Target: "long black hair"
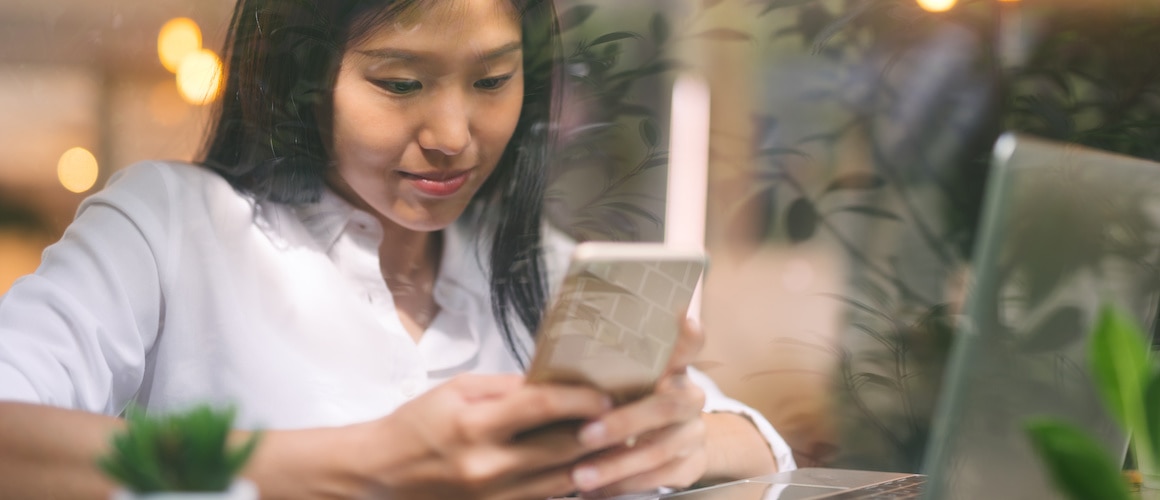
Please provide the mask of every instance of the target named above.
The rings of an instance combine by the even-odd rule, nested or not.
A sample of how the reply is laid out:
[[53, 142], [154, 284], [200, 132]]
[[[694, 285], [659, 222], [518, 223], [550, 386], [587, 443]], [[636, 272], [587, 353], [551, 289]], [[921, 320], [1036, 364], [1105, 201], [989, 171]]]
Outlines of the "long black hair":
[[[319, 200], [330, 161], [328, 154], [334, 84], [345, 47], [404, 12], [437, 0], [238, 0], [223, 53], [226, 62], [224, 86], [216, 117], [210, 128], [201, 163], [220, 174], [237, 189], [264, 200], [286, 203], [307, 203]], [[529, 358], [525, 345], [514, 338], [512, 312], [533, 336], [538, 327], [546, 297], [541, 228], [547, 166], [555, 140], [552, 123], [561, 77], [559, 30], [552, 0], [511, 0], [522, 24], [525, 91], [522, 111], [512, 137], [494, 172], [480, 189], [467, 210], [481, 222], [475, 227], [492, 233], [478, 235], [491, 243], [490, 270], [491, 306], [509, 349], [522, 364]]]

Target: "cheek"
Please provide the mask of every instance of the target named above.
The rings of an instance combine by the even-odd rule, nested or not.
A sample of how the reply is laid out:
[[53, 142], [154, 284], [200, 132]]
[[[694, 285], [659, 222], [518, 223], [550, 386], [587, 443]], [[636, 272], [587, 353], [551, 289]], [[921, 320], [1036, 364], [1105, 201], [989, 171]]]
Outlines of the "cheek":
[[368, 162], [381, 162], [394, 155], [400, 148], [401, 133], [399, 127], [403, 120], [398, 111], [385, 102], [365, 85], [359, 84], [357, 77], [342, 71], [338, 78], [333, 96], [332, 151], [333, 159], [341, 166], [349, 167]]

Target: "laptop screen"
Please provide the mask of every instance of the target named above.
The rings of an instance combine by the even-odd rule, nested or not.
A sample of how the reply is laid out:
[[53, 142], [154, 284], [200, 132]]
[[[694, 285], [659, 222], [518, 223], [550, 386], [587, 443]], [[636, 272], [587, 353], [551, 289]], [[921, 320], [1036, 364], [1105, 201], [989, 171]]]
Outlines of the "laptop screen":
[[1023, 426], [1029, 416], [1050, 415], [1070, 420], [1098, 438], [1115, 457], [1125, 455], [1127, 440], [1103, 408], [1088, 369], [1087, 350], [1100, 304], [1111, 303], [1133, 313], [1143, 326], [1151, 326], [1155, 320], [1160, 271], [1160, 164], [1009, 134], [998, 141], [975, 256], [964, 320], [955, 338], [927, 459], [931, 498], [1054, 498], [1038, 458], [1032, 451]]

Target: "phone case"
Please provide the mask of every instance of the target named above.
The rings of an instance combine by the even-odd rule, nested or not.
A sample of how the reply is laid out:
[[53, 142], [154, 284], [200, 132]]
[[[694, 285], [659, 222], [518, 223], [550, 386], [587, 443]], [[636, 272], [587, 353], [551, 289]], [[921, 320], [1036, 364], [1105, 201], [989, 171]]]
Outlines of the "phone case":
[[702, 251], [678, 250], [658, 244], [590, 242], [578, 245], [563, 283], [545, 317], [538, 336], [536, 353], [529, 374], [529, 381], [584, 384], [594, 386], [610, 394], [618, 405], [649, 393], [666, 366], [679, 333], [679, 323], [690, 303], [705, 266], [705, 255]]

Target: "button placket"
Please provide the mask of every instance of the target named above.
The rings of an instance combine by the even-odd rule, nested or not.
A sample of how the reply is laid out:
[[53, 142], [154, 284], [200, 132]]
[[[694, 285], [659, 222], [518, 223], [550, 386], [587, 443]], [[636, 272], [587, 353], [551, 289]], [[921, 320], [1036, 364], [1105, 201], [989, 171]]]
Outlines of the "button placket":
[[400, 392], [403, 396], [405, 398], [409, 400], [419, 395], [423, 390], [423, 382], [412, 379], [410, 380], [406, 380], [401, 383], [399, 387]]

